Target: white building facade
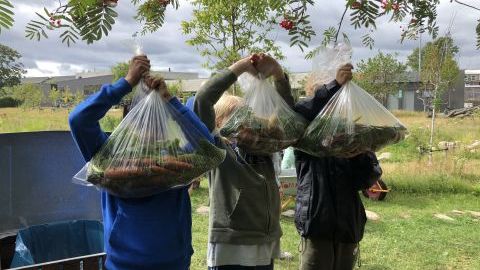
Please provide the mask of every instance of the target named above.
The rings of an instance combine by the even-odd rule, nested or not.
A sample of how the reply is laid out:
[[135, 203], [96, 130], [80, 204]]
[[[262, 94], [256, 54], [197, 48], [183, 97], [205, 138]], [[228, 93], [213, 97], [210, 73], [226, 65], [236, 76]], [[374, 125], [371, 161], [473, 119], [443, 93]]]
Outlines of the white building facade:
[[465, 70], [465, 106], [469, 107], [472, 106], [476, 105], [480, 105], [480, 69], [476, 69], [478, 70]]

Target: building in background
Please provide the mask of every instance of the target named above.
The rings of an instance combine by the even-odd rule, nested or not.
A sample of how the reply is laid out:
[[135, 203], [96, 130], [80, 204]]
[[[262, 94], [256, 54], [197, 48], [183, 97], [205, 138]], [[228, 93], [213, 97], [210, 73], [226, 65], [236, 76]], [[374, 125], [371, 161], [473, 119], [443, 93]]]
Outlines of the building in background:
[[[48, 96], [49, 91], [54, 88], [64, 91], [69, 90], [74, 96], [79, 90], [86, 96], [96, 92], [104, 84], [113, 82], [113, 75], [109, 72], [91, 72], [87, 73], [80, 73], [70, 76], [44, 77], [34, 77], [22, 79], [22, 83], [29, 83], [39, 85], [43, 90], [45, 96]], [[406, 72], [398, 83], [398, 92], [389, 96], [386, 106], [389, 110], [428, 111], [430, 107], [431, 100], [433, 99], [432, 92], [421, 83], [416, 72]], [[480, 70], [462, 70], [452, 88], [447, 91], [443, 94], [443, 101], [441, 105], [441, 111], [462, 108], [467, 104], [480, 104]], [[175, 85], [179, 91], [178, 95], [183, 101], [194, 94], [209, 78], [199, 78], [198, 73], [184, 72], [157, 72], [152, 73], [165, 77], [167, 85], [171, 86]], [[305, 96], [304, 86], [309, 74], [308, 72], [299, 72], [289, 74], [292, 92], [295, 98], [301, 98]]]
[[[394, 83], [398, 84], [398, 90], [396, 93], [389, 96], [388, 101], [385, 105], [389, 110], [424, 111], [428, 111], [433, 97], [432, 92], [429, 86], [425, 86], [421, 83], [417, 73], [415, 72], [407, 72], [402, 76], [402, 79]], [[464, 107], [465, 84], [464, 83], [464, 71], [460, 71], [456, 81], [452, 87], [443, 93], [441, 108], [441, 111], [455, 109]], [[304, 87], [309, 74], [308, 72], [303, 72], [301, 73], [294, 73], [290, 74], [290, 80], [294, 96], [300, 97], [304, 97], [305, 95]]]
[[424, 105], [423, 100], [431, 99], [430, 91], [424, 91], [418, 90], [422, 88], [417, 72], [406, 72], [398, 83], [398, 92], [389, 96], [386, 107], [390, 110], [422, 111], [424, 111]]
[[[386, 107], [390, 110], [423, 111], [430, 111], [433, 98], [433, 86], [425, 85], [421, 82], [416, 72], [406, 72], [402, 78], [398, 83], [398, 93], [389, 96], [387, 105]], [[442, 101], [440, 105], [440, 111], [450, 110], [454, 109], [463, 108], [465, 104], [465, 93], [464, 70], [460, 70], [459, 74], [453, 85], [442, 94]]]
[[480, 70], [465, 70], [465, 106], [469, 106], [467, 107], [473, 106], [480, 105]]
[[[62, 91], [69, 91], [74, 95], [80, 91], [83, 95], [87, 96], [99, 90], [103, 84], [111, 83], [113, 79], [113, 76], [111, 72], [88, 72], [86, 73], [78, 73], [74, 75], [66, 76], [44, 77], [28, 77], [21, 80], [21, 84], [31, 84], [38, 85], [43, 91], [45, 97], [48, 97], [50, 90], [55, 89]], [[193, 80], [198, 79], [198, 73], [184, 72], [153, 71], [153, 74], [161, 76], [165, 79], [168, 84], [176, 81]], [[46, 99], [44, 105], [48, 105], [48, 99]]]

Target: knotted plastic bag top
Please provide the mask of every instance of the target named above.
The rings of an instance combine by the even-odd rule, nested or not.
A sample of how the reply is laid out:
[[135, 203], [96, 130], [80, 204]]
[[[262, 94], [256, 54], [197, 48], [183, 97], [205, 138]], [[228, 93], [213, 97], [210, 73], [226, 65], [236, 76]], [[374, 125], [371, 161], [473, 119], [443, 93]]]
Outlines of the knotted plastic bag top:
[[313, 82], [320, 85], [328, 83], [335, 79], [338, 68], [346, 64], [351, 62], [352, 50], [351, 46], [348, 42], [344, 42], [335, 46], [331, 45], [320, 47], [317, 54], [315, 56], [312, 61], [312, 72]]

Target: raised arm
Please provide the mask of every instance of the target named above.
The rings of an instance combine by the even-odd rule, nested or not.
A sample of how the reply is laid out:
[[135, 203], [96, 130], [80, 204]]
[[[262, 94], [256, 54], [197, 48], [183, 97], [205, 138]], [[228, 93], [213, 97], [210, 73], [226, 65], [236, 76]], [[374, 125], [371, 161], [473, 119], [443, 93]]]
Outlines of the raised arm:
[[186, 121], [183, 123], [187, 123], [187, 125], [179, 125], [185, 133], [192, 132], [192, 131], [188, 129], [194, 128], [201, 134], [198, 134], [213, 143], [214, 143], [214, 139], [208, 129], [192, 111], [187, 107], [182, 104], [177, 98], [173, 96], [169, 93], [168, 88], [163, 78], [158, 78], [150, 76], [146, 76], [144, 80], [149, 89], [152, 89], [159, 92], [163, 99], [169, 103], [176, 111], [182, 115], [181, 121]]
[[322, 86], [315, 90], [313, 97], [308, 97], [296, 103], [294, 107], [294, 110], [305, 118], [309, 121], [312, 121], [319, 113], [328, 102], [341, 87], [335, 80], [328, 84]]
[[102, 86], [99, 92], [92, 95], [76, 107], [69, 115], [69, 122], [72, 135], [84, 158], [87, 161], [91, 159], [108, 137], [101, 129], [99, 122], [105, 115], [111, 107], [120, 102], [121, 98], [130, 92], [132, 88], [128, 82], [123, 77], [116, 82], [117, 83]]
[[283, 73], [280, 79], [276, 79], [275, 82], [276, 90], [285, 101], [289, 107], [293, 108], [294, 106], [294, 98], [292, 94], [292, 91], [289, 79], [287, 74]]
[[298, 102], [295, 106], [295, 111], [300, 114], [305, 118], [311, 122], [320, 112], [323, 108], [341, 87], [343, 85], [352, 79], [352, 71], [353, 66], [350, 64], [346, 64], [340, 68], [337, 72], [335, 80], [334, 80], [326, 85], [322, 85], [315, 90], [312, 97], [309, 97], [304, 100]]
[[288, 76], [284, 72], [282, 66], [272, 57], [266, 54], [262, 53], [255, 56], [254, 64], [259, 73], [263, 74], [267, 78], [273, 76], [276, 88], [277, 91], [287, 104], [289, 106], [293, 109], [294, 103], [294, 99], [292, 94], [291, 87]]
[[237, 79], [243, 72], [247, 72], [256, 73], [249, 56], [231, 65], [227, 70], [221, 71], [206, 82], [198, 91], [195, 98], [194, 107], [194, 111], [211, 132], [215, 129], [215, 115], [214, 106], [223, 94]]
[[132, 90], [132, 85], [136, 85], [144, 72], [148, 71], [150, 67], [149, 60], [144, 56], [133, 59], [127, 76], [112, 84], [102, 86], [101, 90], [90, 96], [76, 107], [69, 115], [69, 123], [72, 135], [85, 160], [89, 161], [95, 154], [107, 139], [107, 134], [101, 130], [99, 122], [105, 115], [111, 107], [119, 103], [122, 98]]

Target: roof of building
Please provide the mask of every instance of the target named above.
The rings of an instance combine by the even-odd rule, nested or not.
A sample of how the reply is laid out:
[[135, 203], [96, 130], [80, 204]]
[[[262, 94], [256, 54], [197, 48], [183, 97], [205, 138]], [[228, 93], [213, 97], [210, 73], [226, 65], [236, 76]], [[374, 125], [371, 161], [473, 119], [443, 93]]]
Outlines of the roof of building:
[[42, 82], [42, 83], [49, 84], [53, 84], [66, 81], [70, 81], [76, 79], [76, 77], [75, 75], [72, 75], [68, 76], [58, 76], [52, 77]]
[[188, 72], [180, 72], [162, 71], [152, 71], [153, 74], [162, 76], [165, 80], [177, 80], [181, 79], [182, 80], [193, 79], [197, 79], [199, 78], [199, 74], [198, 73]]
[[110, 71], [98, 71], [96, 72], [88, 72], [76, 73], [75, 76], [77, 78], [89, 78], [93, 77], [108, 76], [112, 75], [112, 72]]
[[[177, 80], [173, 80], [167, 81], [167, 84], [171, 84], [178, 83], [181, 81], [182, 89], [183, 92], [195, 92], [209, 79], [207, 78], [199, 78], [197, 79]], [[310, 73], [304, 72], [300, 73], [294, 73], [290, 74], [290, 78], [291, 87], [295, 89], [296, 88], [300, 88], [303, 86], [303, 82], [309, 74]]]
[[[100, 77], [112, 76], [112, 73], [109, 71], [100, 71], [98, 72], [86, 72], [78, 73], [74, 75], [61, 76], [45, 77], [30, 77], [22, 78], [21, 82], [26, 83], [41, 84], [39, 83], [52, 84], [79, 79], [84, 79]], [[199, 75], [198, 73], [190, 72], [180, 72], [158, 71], [152, 71], [153, 74], [161, 76], [166, 80], [181, 80], [198, 79]]]
[[22, 84], [29, 84], [27, 83], [34, 84], [38, 84], [43, 82], [49, 79], [51, 77], [25, 77], [27, 78], [22, 78], [21, 81]]
[[[208, 78], [198, 78], [198, 73], [186, 72], [155, 71], [154, 74], [162, 76], [167, 80], [167, 84], [177, 83], [181, 82], [181, 92], [196, 92]], [[95, 79], [103, 80], [104, 78], [99, 77], [108, 77], [112, 76], [111, 72], [104, 71], [102, 72], [95, 72], [79, 73], [75, 75], [51, 77], [31, 77], [22, 79], [22, 83], [47, 84], [53, 84], [60, 83], [63, 85], [68, 85], [70, 81]], [[299, 72], [297, 73], [291, 73], [289, 77], [292, 89], [298, 89], [302, 88], [310, 72]], [[419, 77], [417, 72], [413, 71], [407, 71], [399, 78], [398, 82], [419, 82]], [[105, 79], [105, 82], [110, 82], [112, 79]]]
[[403, 74], [402, 74], [398, 80], [398, 82], [420, 82], [420, 80], [418, 72], [414, 71], [408, 71]]
[[471, 75], [480, 74], [480, 69], [476, 70], [465, 70], [465, 74], [468, 75], [466, 74]]
[[[182, 88], [182, 92], [194, 92], [198, 91], [203, 84], [204, 83], [208, 80], [207, 78], [204, 78], [200, 79], [196, 79], [182, 80], [181, 82]], [[177, 80], [176, 81], [172, 81], [172, 83], [176, 82], [176, 83], [180, 82]]]

